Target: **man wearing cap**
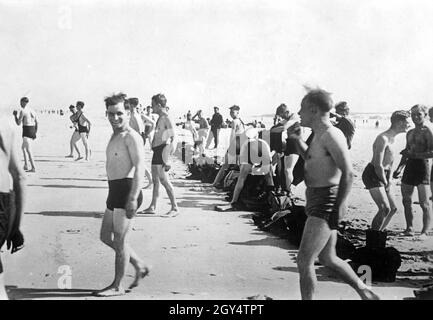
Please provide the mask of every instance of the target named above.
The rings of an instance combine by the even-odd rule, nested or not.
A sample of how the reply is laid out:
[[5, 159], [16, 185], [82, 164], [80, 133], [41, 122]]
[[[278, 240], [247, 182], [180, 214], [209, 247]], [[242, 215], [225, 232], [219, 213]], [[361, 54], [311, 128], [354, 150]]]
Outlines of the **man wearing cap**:
[[[30, 172], [35, 172], [35, 167], [33, 159], [32, 148], [32, 140], [36, 139], [36, 135], [38, 127], [38, 123], [35, 111], [27, 106], [29, 100], [26, 96], [20, 99], [21, 108], [22, 108], [19, 114], [15, 109], [13, 113], [17, 126], [22, 124], [23, 130], [22, 136], [23, 138], [22, 149], [25, 163], [24, 170]], [[27, 156], [28, 156], [31, 168], [29, 169], [27, 160]]]
[[211, 127], [210, 132], [207, 143], [206, 148], [208, 148], [213, 138], [214, 142], [214, 146], [215, 150], [218, 146], [219, 138], [219, 131], [222, 127], [223, 122], [223, 118], [221, 114], [219, 113], [219, 109], [218, 107], [214, 107], [214, 113], [210, 122]]
[[347, 102], [343, 101], [335, 104], [335, 113], [330, 112], [330, 118], [334, 117], [335, 121], [334, 126], [338, 128], [342, 131], [346, 138], [347, 144], [349, 149], [351, 149], [351, 145], [352, 141], [355, 131], [355, 125], [353, 121], [349, 117], [349, 108]]
[[230, 115], [233, 120], [230, 125], [231, 129], [229, 147], [227, 151], [225, 156], [224, 163], [221, 168], [216, 177], [212, 185], [217, 188], [220, 187], [220, 183], [224, 176], [225, 172], [229, 167], [229, 165], [239, 165], [239, 157], [241, 145], [241, 138], [247, 139], [242, 135], [245, 131], [245, 125], [239, 117], [240, 107], [236, 105], [234, 105], [228, 109], [230, 109]]

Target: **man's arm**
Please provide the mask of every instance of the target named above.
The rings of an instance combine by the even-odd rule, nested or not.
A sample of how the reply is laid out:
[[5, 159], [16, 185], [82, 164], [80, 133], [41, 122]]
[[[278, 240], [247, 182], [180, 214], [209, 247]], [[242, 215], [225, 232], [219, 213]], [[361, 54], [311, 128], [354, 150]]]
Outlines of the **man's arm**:
[[143, 186], [144, 182], [144, 147], [137, 133], [133, 131], [133, 134], [129, 134], [126, 138], [126, 144], [132, 164], [135, 169], [131, 190], [129, 195], [128, 200], [126, 207], [126, 215], [128, 219], [132, 218], [135, 214], [138, 206], [137, 202], [140, 191]]
[[290, 126], [287, 130], [287, 134], [288, 138], [293, 139], [296, 143], [296, 147], [299, 154], [304, 160], [306, 159], [306, 155], [308, 148], [308, 147], [307, 143], [302, 140], [301, 135], [301, 128], [299, 123], [295, 123]]
[[408, 156], [409, 144], [409, 138], [410, 132], [408, 132], [406, 136], [406, 147], [405, 149], [401, 151], [402, 156], [400, 162], [397, 167], [396, 169], [393, 173], [393, 178], [396, 179], [397, 179], [401, 172], [404, 168], [406, 164], [408, 159], [407, 154]]
[[338, 217], [339, 221], [342, 217], [344, 212], [344, 204], [348, 196], [352, 186], [353, 180], [353, 170], [348, 149], [344, 135], [340, 131], [336, 132], [328, 132], [322, 136], [323, 145], [330, 154], [334, 161], [337, 167], [341, 171], [341, 175], [337, 197], [336, 201], [336, 205], [338, 212]]
[[85, 116], [82, 112], [81, 116], [85, 121], [86, 122], [88, 123], [88, 129], [90, 132], [91, 124], [91, 123], [87, 117], [85, 117]]
[[16, 111], [13, 112], [15, 113], [13, 113], [15, 121], [17, 125], [21, 125], [23, 118], [23, 114], [22, 110], [20, 110], [19, 115], [18, 117]]
[[387, 144], [387, 138], [382, 135], [379, 135], [373, 145], [373, 165], [376, 173], [380, 180], [387, 186], [388, 183], [383, 165], [383, 159], [385, 152], [385, 151]]

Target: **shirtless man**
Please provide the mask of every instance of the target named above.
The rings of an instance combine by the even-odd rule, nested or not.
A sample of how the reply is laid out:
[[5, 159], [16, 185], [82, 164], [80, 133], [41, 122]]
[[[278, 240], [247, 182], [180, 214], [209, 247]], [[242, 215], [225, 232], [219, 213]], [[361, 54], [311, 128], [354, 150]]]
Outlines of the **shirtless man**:
[[70, 154], [65, 158], [73, 158], [73, 150], [75, 149], [78, 155], [79, 160], [80, 159], [82, 158], [79, 149], [77, 145], [77, 142], [81, 139], [80, 135], [78, 131], [78, 123], [76, 115], [77, 115], [77, 111], [75, 106], [74, 105], [70, 105], [69, 110], [70, 110], [72, 114], [70, 117], [71, 123], [72, 121], [73, 126], [70, 127], [74, 129], [70, 141]]
[[106, 153], [107, 161], [106, 166], [109, 189], [108, 197], [106, 202], [107, 208], [104, 215], [101, 228], [100, 239], [104, 243], [115, 250], [115, 277], [112, 284], [96, 293], [97, 296], [114, 296], [126, 294], [121, 282], [125, 274], [128, 261], [134, 266], [136, 273], [135, 279], [129, 288], [137, 287], [140, 280], [149, 273], [149, 269], [127, 243], [127, 237], [132, 224], [132, 220], [141, 204], [143, 197], [141, 191], [143, 180], [144, 149], [140, 135], [129, 126], [130, 116], [129, 106], [124, 104], [126, 98], [125, 94], [120, 93], [106, 98], [105, 101], [108, 119], [113, 129], [113, 133], [107, 147]]
[[431, 177], [431, 162], [430, 158], [433, 158], [433, 132], [431, 127], [426, 124], [428, 110], [426, 106], [420, 105], [415, 105], [411, 110], [411, 118], [416, 127], [408, 132], [406, 138], [407, 142], [405, 150], [402, 151], [402, 160], [393, 175], [397, 178], [404, 166], [405, 167], [402, 178], [401, 190], [402, 194], [406, 221], [406, 230], [402, 233], [407, 236], [414, 236], [413, 223], [412, 198], [415, 186], [418, 191], [419, 202], [423, 212], [423, 227], [419, 239], [422, 240], [426, 238], [429, 230], [431, 219], [431, 212], [429, 200], [430, 196], [430, 192], [429, 188]]
[[167, 163], [169, 155], [174, 152], [176, 147], [174, 127], [171, 120], [166, 111], [166, 104], [167, 100], [163, 94], [158, 94], [152, 97], [152, 105], [153, 113], [160, 115], [155, 126], [155, 133], [152, 142], [152, 147], [153, 153], [151, 171], [152, 171], [153, 189], [152, 200], [150, 205], [147, 209], [143, 211], [143, 214], [155, 214], [156, 207], [159, 194], [160, 184], [163, 185], [169, 197], [171, 204], [171, 209], [163, 217], [173, 217], [178, 216], [179, 212], [172, 185], [168, 178], [167, 171], [171, 168]]
[[[7, 242], [7, 250], [11, 249], [11, 253], [18, 252], [24, 245], [24, 239], [20, 231], [20, 223], [24, 208], [25, 188], [24, 174], [20, 166], [18, 151], [18, 138], [13, 129], [5, 123], [0, 123], [0, 250], [5, 242]], [[5, 288], [3, 268], [0, 256], [0, 300], [8, 300]]]
[[[128, 102], [130, 106], [130, 110], [131, 114], [130, 119], [130, 127], [140, 134], [142, 138], [144, 133], [145, 128], [144, 124], [138, 110], [139, 106], [139, 99], [137, 98], [130, 98], [129, 97]], [[148, 184], [145, 188], [145, 189], [149, 188], [152, 184], [152, 178], [151, 174], [145, 165], [144, 170], [145, 175], [148, 180]]]
[[151, 106], [147, 106], [145, 112], [141, 114], [142, 121], [144, 122], [145, 128], [143, 136], [144, 145], [146, 142], [148, 140], [151, 146], [152, 143], [155, 125], [157, 120], [155, 115], [152, 112]]
[[398, 134], [406, 132], [409, 127], [408, 119], [410, 115], [407, 111], [400, 110], [393, 113], [391, 117], [391, 127], [384, 132], [378, 135], [373, 145], [373, 157], [364, 170], [362, 175], [362, 179], [365, 186], [369, 191], [374, 201], [378, 207], [378, 211], [372, 222], [371, 226], [371, 230], [384, 231], [397, 210], [394, 198], [390, 190], [391, 186], [391, 172], [394, 160], [394, 155], [392, 147], [394, 143], [395, 138]]
[[[76, 120], [77, 118], [78, 131], [80, 135], [82, 141], [85, 148], [85, 152], [86, 156], [85, 159], [87, 162], [90, 158], [91, 154], [91, 150], [88, 139], [91, 127], [91, 123], [85, 115], [84, 116], [83, 110], [84, 106], [84, 102], [80, 101], [77, 101], [76, 105], [77, 111]], [[80, 157], [75, 160], [80, 160], [82, 159], [81, 155]]]
[[207, 140], [207, 138], [209, 131], [209, 124], [207, 120], [203, 117], [202, 110], [198, 110], [196, 114], [192, 118], [192, 120], [199, 124], [199, 127], [197, 131], [198, 137], [197, 146], [201, 155], [205, 156], [204, 151], [204, 145]]
[[[17, 125], [23, 125], [23, 131], [22, 135], [23, 139], [22, 148], [24, 159], [24, 170], [30, 172], [35, 172], [35, 167], [33, 159], [32, 148], [32, 140], [36, 139], [36, 135], [38, 127], [38, 123], [37, 119], [36, 114], [30, 107], [27, 107], [29, 100], [27, 97], [22, 97], [20, 102], [22, 109], [18, 115], [17, 111], [14, 111], [13, 114]], [[27, 159], [27, 155], [32, 169], [29, 170]]]
[[241, 142], [241, 140], [246, 140], [246, 136], [245, 138], [242, 136], [245, 131], [245, 125], [239, 117], [240, 107], [235, 105], [230, 108], [230, 115], [233, 120], [231, 123], [231, 128], [230, 141], [229, 147], [225, 155], [224, 162], [219, 171], [212, 185], [213, 187], [217, 188], [221, 187], [220, 183], [224, 177], [225, 172], [231, 164], [240, 165], [239, 158], [241, 145], [244, 141]]
[[348, 263], [341, 259], [336, 254], [337, 230], [339, 221], [343, 216], [345, 209], [345, 203], [351, 187], [353, 178], [352, 167], [345, 137], [341, 131], [333, 126], [330, 120], [330, 114], [333, 104], [329, 92], [319, 89], [309, 91], [302, 101], [299, 114], [301, 121], [300, 125], [310, 127], [314, 133], [314, 137], [309, 147], [301, 138], [301, 129], [298, 122], [288, 129], [288, 135], [296, 140], [298, 151], [305, 161], [306, 209], [307, 218], [297, 258], [298, 269], [300, 274], [300, 285], [302, 299], [313, 299], [317, 280], [314, 267], [316, 257], [324, 265], [334, 270], [342, 279], [356, 290], [362, 299], [379, 299], [376, 295], [359, 279]]

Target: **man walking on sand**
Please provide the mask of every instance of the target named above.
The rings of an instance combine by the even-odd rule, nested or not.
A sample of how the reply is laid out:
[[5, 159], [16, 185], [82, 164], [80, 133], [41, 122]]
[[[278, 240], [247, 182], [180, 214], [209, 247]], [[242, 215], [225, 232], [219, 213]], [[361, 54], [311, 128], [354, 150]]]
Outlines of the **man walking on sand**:
[[[12, 254], [24, 247], [24, 239], [20, 229], [20, 223], [24, 208], [25, 188], [24, 174], [19, 163], [18, 146], [18, 138], [11, 127], [2, 122], [0, 126], [0, 219], [0, 250], [5, 242], [7, 242], [7, 250], [11, 249]], [[4, 277], [4, 269], [0, 258], [0, 300], [8, 300], [5, 288]]]
[[113, 129], [113, 133], [106, 149], [107, 160], [106, 165], [109, 189], [108, 197], [106, 203], [107, 207], [102, 222], [100, 237], [102, 242], [115, 250], [115, 277], [113, 283], [100, 291], [96, 292], [96, 295], [105, 297], [112, 296], [124, 295], [125, 291], [121, 284], [129, 261], [134, 266], [136, 275], [130, 289], [138, 286], [140, 280], [149, 273], [149, 269], [132, 249], [127, 242], [132, 220], [141, 204], [143, 198], [141, 190], [143, 183], [144, 171], [144, 147], [140, 135], [129, 126], [130, 116], [129, 104], [125, 104], [126, 95], [122, 93], [105, 98], [108, 119]]
[[372, 230], [381, 231], [385, 230], [391, 219], [397, 210], [394, 198], [391, 192], [391, 172], [394, 161], [394, 151], [392, 147], [398, 134], [406, 132], [409, 127], [409, 123], [408, 119], [410, 115], [407, 111], [400, 110], [393, 113], [391, 117], [391, 127], [384, 132], [378, 135], [373, 145], [373, 156], [371, 162], [368, 163], [362, 174], [362, 179], [365, 186], [369, 191], [374, 201], [378, 207], [378, 211], [372, 222], [371, 227]]
[[217, 149], [219, 141], [219, 134], [223, 124], [223, 118], [221, 114], [219, 113], [219, 109], [218, 107], [214, 107], [214, 113], [211, 120], [210, 119], [210, 124], [211, 128], [210, 129], [210, 133], [208, 137], [206, 145], [206, 149], [208, 149], [213, 138], [214, 142], [214, 149]]
[[[90, 160], [91, 152], [91, 150], [89, 142], [89, 135], [91, 127], [91, 123], [88, 118], [84, 115], [83, 110], [84, 106], [84, 102], [80, 101], [77, 101], [76, 106], [77, 110], [76, 115], [76, 119], [79, 133], [82, 141], [85, 148], [85, 160], [88, 161]], [[80, 160], [83, 158], [80, 156], [75, 160]]]
[[[288, 130], [289, 137], [296, 139], [298, 151], [305, 161], [306, 205], [307, 218], [297, 258], [298, 269], [300, 274], [300, 286], [302, 299], [309, 300], [313, 299], [317, 280], [314, 265], [315, 259], [319, 258], [320, 263], [334, 270], [342, 279], [356, 290], [362, 299], [378, 299], [377, 295], [372, 292], [357, 276], [348, 263], [339, 258], [336, 254], [337, 230], [339, 221], [343, 216], [345, 209], [345, 203], [351, 187], [353, 178], [352, 167], [345, 138], [342, 132], [333, 126], [330, 120], [330, 114], [333, 104], [329, 93], [321, 89], [316, 89], [309, 91], [302, 101], [299, 115], [302, 122], [292, 125]], [[314, 134], [314, 138], [309, 146], [301, 139], [301, 130], [300, 125], [311, 128]]]
[[[22, 110], [18, 114], [16, 110], [13, 113], [17, 125], [22, 125], [23, 130], [22, 134], [23, 140], [22, 144], [22, 148], [24, 159], [24, 170], [30, 172], [35, 172], [35, 167], [33, 158], [32, 147], [32, 140], [36, 139], [36, 135], [38, 127], [38, 123], [37, 119], [36, 114], [31, 108], [27, 106], [29, 99], [26, 97], [22, 97], [20, 101], [21, 106]], [[31, 168], [29, 169], [27, 160], [27, 156], [28, 156]]]
[[150, 206], [141, 213], [146, 214], [155, 214], [156, 207], [159, 194], [160, 184], [163, 185], [169, 197], [171, 204], [171, 209], [163, 217], [176, 217], [179, 213], [178, 208], [174, 193], [174, 190], [167, 173], [170, 167], [167, 162], [170, 154], [175, 151], [175, 136], [173, 124], [166, 110], [166, 97], [162, 94], [158, 94], [152, 97], [152, 105], [153, 113], [156, 113], [159, 117], [156, 123], [155, 128], [154, 137], [152, 141], [152, 147], [153, 153], [151, 171], [152, 172], [153, 188], [152, 200]]

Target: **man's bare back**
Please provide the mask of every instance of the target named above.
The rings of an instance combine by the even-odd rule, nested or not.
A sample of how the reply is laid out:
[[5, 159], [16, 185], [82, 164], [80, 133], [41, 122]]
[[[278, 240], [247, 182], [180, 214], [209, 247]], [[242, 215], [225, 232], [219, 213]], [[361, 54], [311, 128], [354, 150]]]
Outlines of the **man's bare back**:
[[375, 160], [375, 156], [378, 156], [380, 154], [382, 147], [384, 152], [383, 156], [382, 165], [385, 170], [387, 169], [391, 169], [392, 165], [394, 161], [394, 152], [391, 147], [396, 139], [389, 134], [390, 133], [384, 132], [379, 135], [378, 135], [373, 144], [373, 157], [371, 161], [372, 164], [376, 163]]
[[35, 123], [36, 118], [36, 114], [35, 113], [31, 108], [27, 107], [20, 111], [19, 117], [20, 121], [25, 126], [34, 126], [36, 122]]
[[344, 136], [340, 130], [335, 128], [331, 124], [322, 132], [315, 132], [315, 135], [307, 151], [304, 168], [305, 176], [305, 182], [308, 187], [326, 187], [339, 185], [341, 176], [341, 172], [337, 167], [335, 161], [327, 149], [329, 145], [337, 145], [341, 148], [345, 145], [346, 141]]
[[170, 119], [167, 114], [161, 114], [157, 121], [154, 132], [154, 137], [152, 143], [152, 148], [162, 145], [169, 144], [169, 140], [173, 135], [173, 128], [172, 123]]

